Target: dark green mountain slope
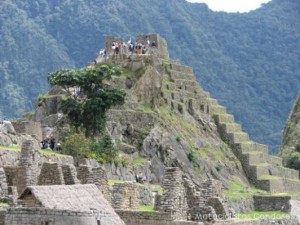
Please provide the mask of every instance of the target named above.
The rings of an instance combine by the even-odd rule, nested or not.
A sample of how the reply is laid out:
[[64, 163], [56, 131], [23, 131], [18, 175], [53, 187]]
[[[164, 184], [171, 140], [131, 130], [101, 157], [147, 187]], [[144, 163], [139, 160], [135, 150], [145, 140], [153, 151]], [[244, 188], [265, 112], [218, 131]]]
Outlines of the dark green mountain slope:
[[[300, 36], [300, 3], [296, 0], [274, 0], [258, 10], [242, 14], [223, 13], [210, 11], [205, 4], [190, 4], [182, 0], [71, 0], [39, 0], [35, 1], [27, 0], [8, 0], [1, 4], [1, 36], [5, 33], [1, 43], [0, 63], [1, 67], [0, 74], [1, 89], [9, 90], [10, 95], [6, 94], [5, 103], [1, 97], [0, 113], [10, 117], [21, 115], [23, 111], [28, 109], [29, 103], [40, 92], [45, 92], [46, 82], [44, 78], [48, 71], [64, 66], [82, 66], [94, 58], [97, 51], [103, 47], [105, 35], [119, 36], [128, 39], [142, 33], [150, 33], [157, 32], [167, 40], [171, 57], [193, 67], [201, 85], [229, 109], [247, 132], [258, 142], [269, 144], [274, 152], [279, 145], [281, 130], [299, 90], [300, 70]], [[27, 55], [18, 58], [10, 52], [20, 52], [24, 48], [30, 48], [33, 56]], [[9, 4], [17, 12], [21, 12], [14, 16], [3, 9]], [[33, 85], [32, 74], [23, 71], [25, 66], [29, 72], [35, 71], [38, 84]], [[19, 28], [9, 25], [23, 14]], [[25, 40], [16, 40], [13, 46], [11, 41], [17, 34]], [[18, 61], [18, 65], [7, 67], [6, 61], [10, 66], [13, 61]], [[16, 102], [14, 107], [7, 107], [7, 103]], [[29, 24], [27, 29], [22, 29], [24, 23]], [[25, 80], [21, 82], [18, 78], [23, 76]], [[17, 93], [18, 98], [14, 98], [13, 92]], [[5, 51], [11, 53], [1, 55]], [[31, 90], [32, 85], [37, 91]], [[27, 104], [20, 103], [20, 101], [28, 102]]]

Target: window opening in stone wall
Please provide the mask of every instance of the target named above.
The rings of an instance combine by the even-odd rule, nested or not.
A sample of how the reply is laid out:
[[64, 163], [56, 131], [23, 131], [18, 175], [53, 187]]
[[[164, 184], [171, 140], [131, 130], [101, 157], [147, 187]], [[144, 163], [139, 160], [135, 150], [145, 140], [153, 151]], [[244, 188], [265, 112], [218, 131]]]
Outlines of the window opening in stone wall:
[[179, 196], [179, 208], [182, 208], [181, 200], [181, 196]]
[[129, 208], [132, 208], [132, 197], [130, 195], [129, 200]]
[[174, 93], [171, 93], [171, 96], [174, 101], [175, 98]]
[[204, 112], [204, 105], [201, 105], [200, 108], [200, 110]]
[[100, 220], [97, 220], [97, 225], [101, 225], [101, 224]]

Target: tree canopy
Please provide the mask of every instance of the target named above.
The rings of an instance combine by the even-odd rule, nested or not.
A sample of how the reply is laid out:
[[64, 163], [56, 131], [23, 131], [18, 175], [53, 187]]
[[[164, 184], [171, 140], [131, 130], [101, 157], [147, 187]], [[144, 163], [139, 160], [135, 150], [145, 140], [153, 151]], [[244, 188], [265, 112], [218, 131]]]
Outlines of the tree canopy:
[[85, 136], [90, 137], [99, 134], [105, 128], [106, 114], [107, 110], [116, 105], [123, 104], [125, 99], [125, 92], [122, 90], [110, 87], [104, 84], [103, 81], [111, 79], [111, 75], [120, 75], [121, 73], [118, 68], [107, 65], [96, 65], [98, 66], [79, 69], [63, 69], [49, 74], [48, 79], [51, 86], [58, 85], [63, 87], [70, 94], [68, 98], [62, 101], [61, 108], [63, 112], [67, 115], [70, 120], [70, 123], [75, 127], [77, 132], [82, 127], [85, 131]]

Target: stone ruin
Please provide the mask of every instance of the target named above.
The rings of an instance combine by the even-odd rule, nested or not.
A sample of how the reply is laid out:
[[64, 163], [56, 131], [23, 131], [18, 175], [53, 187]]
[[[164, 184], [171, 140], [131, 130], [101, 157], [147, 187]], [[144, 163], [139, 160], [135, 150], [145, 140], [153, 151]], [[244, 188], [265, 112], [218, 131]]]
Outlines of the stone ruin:
[[137, 184], [131, 182], [127, 182], [125, 183], [115, 184], [113, 185], [112, 196], [112, 206], [114, 209], [133, 210], [139, 210], [140, 206], [140, 203], [139, 198], [140, 198], [138, 189]]
[[166, 171], [163, 184], [164, 192], [161, 196], [157, 196], [155, 208], [159, 211], [171, 213], [174, 220], [190, 220], [195, 221], [222, 220], [230, 218], [234, 215], [229, 213], [229, 209], [224, 199], [222, 185], [220, 181], [211, 179], [205, 180], [201, 183], [201, 188], [196, 187], [194, 183], [182, 174], [181, 169], [171, 167], [166, 169]]

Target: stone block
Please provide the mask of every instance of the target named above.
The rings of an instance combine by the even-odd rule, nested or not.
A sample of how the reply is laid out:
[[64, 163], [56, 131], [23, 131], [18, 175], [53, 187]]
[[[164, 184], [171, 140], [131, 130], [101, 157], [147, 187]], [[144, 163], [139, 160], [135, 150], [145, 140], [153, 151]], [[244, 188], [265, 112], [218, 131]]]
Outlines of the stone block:
[[288, 208], [289, 202], [291, 200], [291, 196], [253, 196], [254, 202], [254, 209], [258, 211], [270, 211], [281, 210], [284, 208]]

